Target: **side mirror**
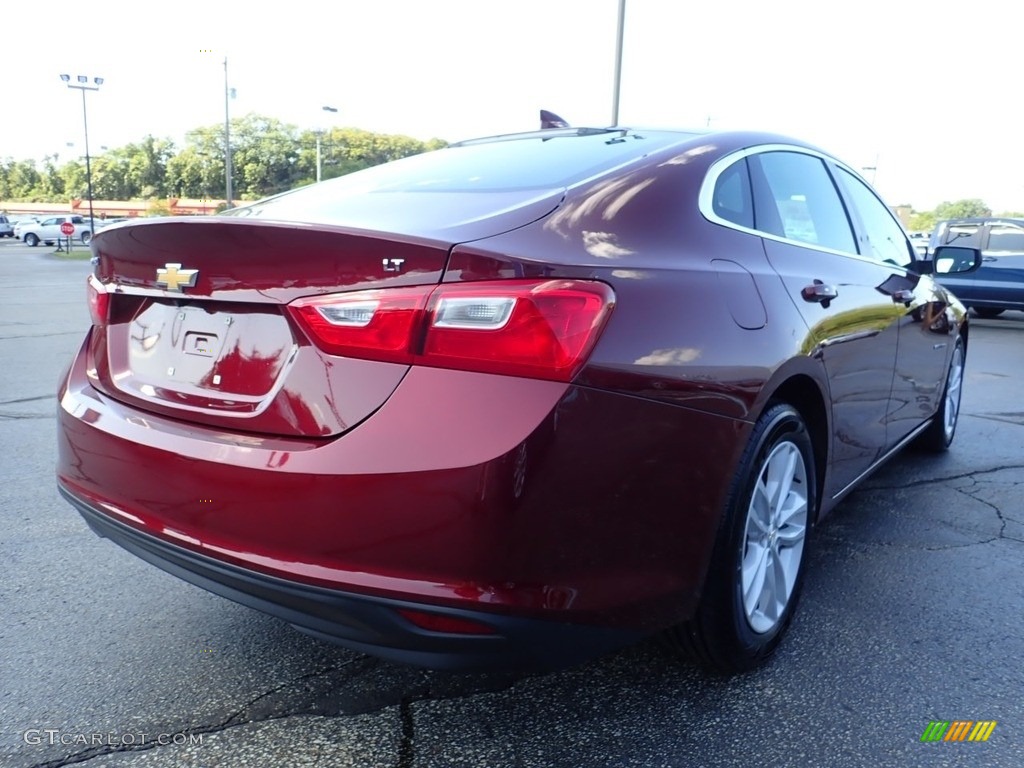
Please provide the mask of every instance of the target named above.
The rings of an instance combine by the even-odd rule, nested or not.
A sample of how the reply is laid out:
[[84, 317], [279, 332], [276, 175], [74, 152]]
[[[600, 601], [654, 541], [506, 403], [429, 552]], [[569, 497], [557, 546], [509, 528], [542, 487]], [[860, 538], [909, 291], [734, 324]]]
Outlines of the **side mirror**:
[[982, 265], [982, 255], [979, 249], [957, 246], [940, 246], [935, 248], [931, 256], [934, 274], [965, 274], [976, 270]]

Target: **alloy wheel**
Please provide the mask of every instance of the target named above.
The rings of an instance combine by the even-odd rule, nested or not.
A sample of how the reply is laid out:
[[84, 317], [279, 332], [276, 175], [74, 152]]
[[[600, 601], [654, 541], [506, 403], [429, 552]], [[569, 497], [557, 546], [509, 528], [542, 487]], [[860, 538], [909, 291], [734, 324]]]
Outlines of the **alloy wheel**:
[[956, 428], [960, 405], [964, 364], [962, 346], [958, 344], [954, 347], [949, 370], [946, 391], [946, 399], [944, 411], [944, 431], [947, 442], [951, 441]]
[[808, 493], [807, 470], [803, 455], [797, 445], [785, 440], [775, 446], [760, 468], [747, 513], [741, 565], [741, 596], [745, 616], [752, 630], [761, 634], [771, 631], [781, 619], [793, 593], [801, 563], [808, 519]]

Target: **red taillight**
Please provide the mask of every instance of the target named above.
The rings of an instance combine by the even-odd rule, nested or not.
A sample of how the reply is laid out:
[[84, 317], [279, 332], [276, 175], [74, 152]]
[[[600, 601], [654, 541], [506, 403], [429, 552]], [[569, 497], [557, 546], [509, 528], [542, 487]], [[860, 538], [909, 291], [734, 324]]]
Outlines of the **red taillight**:
[[107, 322], [110, 300], [110, 296], [107, 292], [104, 285], [93, 275], [89, 275], [87, 279], [87, 299], [91, 320], [94, 325], [103, 325]]
[[491, 626], [469, 619], [410, 609], [398, 609], [398, 613], [410, 622], [420, 628], [435, 632], [454, 634], [465, 634], [488, 635], [495, 634], [495, 630]]
[[563, 381], [571, 381], [587, 359], [614, 304], [614, 294], [609, 286], [599, 282], [574, 280], [508, 280], [357, 292], [297, 300], [289, 308], [317, 345], [329, 353], [344, 356]]
[[420, 324], [430, 288], [401, 288], [397, 289], [364, 291], [298, 300], [290, 305], [291, 312], [310, 333], [313, 340], [327, 352], [343, 356], [391, 362], [411, 363], [413, 356], [411, 341]]
[[571, 380], [588, 357], [613, 304], [614, 294], [604, 283], [565, 280], [517, 281], [456, 284], [439, 288], [433, 293], [429, 307], [431, 315], [421, 361], [427, 365], [564, 381]]

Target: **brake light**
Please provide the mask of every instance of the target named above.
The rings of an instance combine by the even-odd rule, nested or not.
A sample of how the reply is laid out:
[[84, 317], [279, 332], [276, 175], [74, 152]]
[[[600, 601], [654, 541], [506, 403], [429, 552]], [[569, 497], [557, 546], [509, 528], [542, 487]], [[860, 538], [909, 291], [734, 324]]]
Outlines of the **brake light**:
[[290, 305], [291, 312], [322, 350], [342, 356], [564, 381], [570, 381], [586, 361], [614, 305], [614, 292], [604, 283], [578, 280], [509, 280], [355, 292], [298, 300]]
[[412, 363], [412, 350], [410, 341], [421, 319], [430, 288], [400, 288], [398, 289], [363, 291], [299, 300], [288, 307], [322, 349], [336, 355], [391, 362]]
[[567, 381], [576, 374], [590, 353], [613, 303], [613, 293], [606, 284], [593, 282], [554, 280], [544, 282], [518, 281], [457, 284], [436, 289], [429, 304], [430, 317], [420, 362], [427, 365]]
[[91, 319], [94, 325], [103, 325], [107, 322], [110, 300], [110, 295], [106, 290], [104, 285], [93, 275], [89, 275], [87, 279], [87, 301]]

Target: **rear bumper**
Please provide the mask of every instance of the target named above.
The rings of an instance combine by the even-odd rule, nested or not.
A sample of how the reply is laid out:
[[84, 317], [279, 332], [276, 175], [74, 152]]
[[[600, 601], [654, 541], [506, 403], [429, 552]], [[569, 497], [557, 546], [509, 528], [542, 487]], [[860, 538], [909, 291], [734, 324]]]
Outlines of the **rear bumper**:
[[[266, 438], [168, 419], [113, 400], [92, 388], [83, 353], [74, 360], [59, 392], [57, 481], [63, 492], [98, 533], [186, 581], [281, 618], [302, 630], [385, 658], [438, 668], [553, 666], [591, 656], [689, 617], [699, 595], [726, 490], [724, 467], [734, 466], [748, 423], [636, 397], [561, 384], [414, 367], [382, 409], [350, 432], [333, 439]], [[470, 619], [491, 627], [493, 635], [466, 636], [422, 630], [395, 612], [403, 607]]]
[[196, 586], [280, 619], [306, 633], [357, 651], [368, 653], [395, 662], [435, 669], [461, 670], [502, 669], [554, 669], [578, 662], [640, 639], [642, 632], [578, 625], [430, 605], [430, 613], [477, 622], [490, 628], [493, 634], [467, 635], [428, 631], [415, 625], [397, 613], [402, 609], [423, 611], [424, 604], [349, 593], [289, 581], [224, 563], [168, 543], [119, 522], [62, 487], [59, 492], [78, 510], [93, 531], [147, 562]]

